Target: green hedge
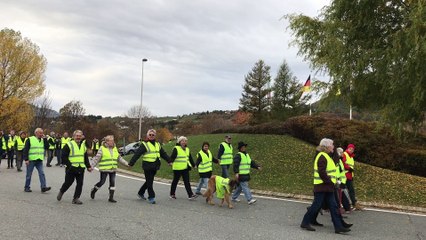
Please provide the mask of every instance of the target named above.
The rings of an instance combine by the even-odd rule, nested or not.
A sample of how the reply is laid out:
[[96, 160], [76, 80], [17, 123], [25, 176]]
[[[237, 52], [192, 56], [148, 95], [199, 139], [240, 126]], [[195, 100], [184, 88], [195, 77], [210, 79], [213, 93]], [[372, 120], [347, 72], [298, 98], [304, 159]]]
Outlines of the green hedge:
[[345, 149], [348, 144], [352, 143], [356, 145], [355, 159], [361, 162], [388, 169], [394, 170], [411, 174], [426, 177], [426, 143], [425, 138], [418, 138], [411, 140], [411, 143], [403, 143], [396, 139], [391, 133], [390, 129], [380, 126], [374, 122], [368, 122], [338, 118], [325, 115], [318, 115], [314, 116], [300, 116], [291, 118], [284, 122], [271, 122], [253, 126], [244, 126], [218, 130], [213, 133], [233, 132], [238, 133], [263, 134], [274, 134], [283, 135], [287, 134], [312, 144], [317, 145], [321, 139], [325, 137], [333, 139], [336, 147], [340, 146]]

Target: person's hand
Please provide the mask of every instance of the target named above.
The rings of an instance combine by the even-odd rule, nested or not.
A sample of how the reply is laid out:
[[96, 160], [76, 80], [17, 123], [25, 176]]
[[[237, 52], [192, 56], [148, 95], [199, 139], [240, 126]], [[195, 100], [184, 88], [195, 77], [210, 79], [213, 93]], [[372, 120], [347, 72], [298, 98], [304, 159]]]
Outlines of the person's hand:
[[29, 160], [25, 160], [26, 167], [27, 166], [29, 165]]
[[93, 168], [91, 167], [87, 169], [89, 170], [87, 171], [92, 172], [93, 170]]
[[236, 180], [240, 179], [239, 178], [239, 174], [237, 172], [235, 175]]
[[348, 172], [349, 171], [351, 173], [354, 171], [353, 168], [349, 168]]
[[168, 166], [172, 166], [172, 162], [168, 162]]
[[258, 168], [259, 171], [262, 171], [262, 167], [260, 165]]

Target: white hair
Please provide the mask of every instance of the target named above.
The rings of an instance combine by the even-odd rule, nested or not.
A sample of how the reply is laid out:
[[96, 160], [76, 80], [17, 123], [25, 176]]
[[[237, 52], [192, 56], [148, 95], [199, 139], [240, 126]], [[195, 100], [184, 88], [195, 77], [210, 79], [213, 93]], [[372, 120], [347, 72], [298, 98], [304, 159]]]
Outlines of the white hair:
[[323, 138], [320, 142], [320, 143], [317, 147], [317, 151], [322, 152], [327, 152], [329, 151], [328, 148], [329, 147], [333, 145], [333, 140], [327, 138]]
[[43, 132], [43, 129], [41, 128], [36, 128], [34, 132], [35, 135], [37, 132]]
[[339, 155], [340, 157], [342, 155], [344, 150], [342, 149], [344, 148], [338, 147], [336, 150], [336, 151]]
[[113, 140], [114, 140], [114, 136], [112, 135], [107, 135], [104, 139], [106, 140], [104, 141]]
[[79, 133], [83, 135], [83, 132], [80, 130], [75, 130], [73, 133], [73, 137], [77, 134]]
[[154, 129], [149, 129], [146, 134], [147, 138], [151, 132], [152, 133], [156, 135], [156, 130]]
[[187, 142], [187, 138], [184, 136], [180, 136], [177, 140], [178, 145], [181, 141], [186, 140]]

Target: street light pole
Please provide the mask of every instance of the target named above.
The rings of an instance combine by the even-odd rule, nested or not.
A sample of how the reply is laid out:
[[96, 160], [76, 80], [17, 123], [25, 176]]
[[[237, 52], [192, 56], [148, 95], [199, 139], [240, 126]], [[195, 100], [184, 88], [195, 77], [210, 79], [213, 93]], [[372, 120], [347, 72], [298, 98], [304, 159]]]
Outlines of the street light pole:
[[139, 118], [139, 130], [138, 141], [142, 140], [141, 139], [141, 133], [142, 117], [142, 113], [143, 107], [142, 109], [143, 92], [143, 78], [144, 66], [144, 62], [147, 62], [148, 60], [144, 58], [143, 60], [142, 58], [142, 67], [141, 84], [141, 92], [140, 101]]

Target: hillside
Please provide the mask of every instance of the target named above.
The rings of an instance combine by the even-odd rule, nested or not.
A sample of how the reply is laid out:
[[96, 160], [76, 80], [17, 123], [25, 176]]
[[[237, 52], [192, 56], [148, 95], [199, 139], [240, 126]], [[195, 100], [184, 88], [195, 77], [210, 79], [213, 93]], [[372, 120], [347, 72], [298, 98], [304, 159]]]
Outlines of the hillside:
[[[264, 168], [261, 172], [253, 170], [250, 185], [253, 189], [266, 190], [285, 193], [312, 195], [312, 189], [313, 161], [315, 153], [315, 146], [311, 145], [287, 135], [236, 134], [232, 134], [233, 140], [234, 151], [236, 151], [237, 142], [242, 140], [248, 144], [248, 152], [253, 160], [259, 163]], [[356, 173], [355, 184], [358, 200], [377, 202], [392, 204], [426, 207], [426, 188], [424, 187], [426, 183], [426, 178], [410, 175], [376, 167], [361, 163], [356, 163]], [[205, 135], [189, 136], [188, 145], [194, 158], [200, 149], [203, 141], [209, 141], [213, 155], [216, 155], [219, 143], [223, 140], [224, 134], [209, 134]], [[157, 175], [158, 177], [171, 178], [172, 174], [171, 168], [162, 159], [162, 166]], [[169, 155], [175, 143], [173, 142], [163, 146]], [[191, 181], [198, 181], [198, 175], [196, 171], [191, 171]], [[133, 169], [134, 170], [141, 172], [140, 159]], [[214, 173], [220, 173], [219, 166], [214, 165]], [[132, 156], [126, 156], [127, 160]]]

